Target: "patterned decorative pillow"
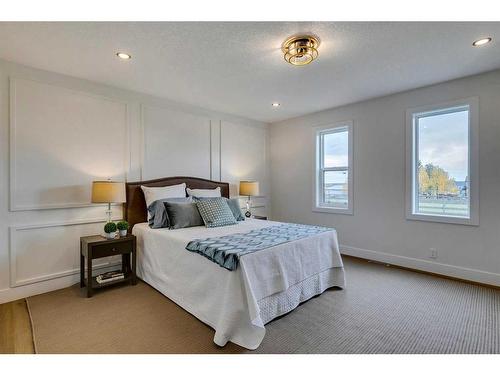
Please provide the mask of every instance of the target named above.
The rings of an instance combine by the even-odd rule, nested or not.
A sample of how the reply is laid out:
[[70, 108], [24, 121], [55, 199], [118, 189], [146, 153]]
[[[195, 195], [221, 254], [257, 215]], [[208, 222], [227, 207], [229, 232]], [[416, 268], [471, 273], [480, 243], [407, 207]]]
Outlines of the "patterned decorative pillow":
[[237, 223], [237, 222], [232, 212], [227, 203], [226, 198], [222, 197], [218, 197], [220, 198], [206, 199], [197, 201], [196, 204], [206, 227], [218, 227], [222, 226], [233, 225]]
[[[244, 221], [245, 217], [241, 211], [240, 207], [240, 203], [238, 198], [231, 198], [233, 199], [224, 198], [226, 201], [233, 214], [233, 215], [237, 221]], [[195, 197], [193, 196], [188, 198], [193, 198], [194, 202], [198, 202], [198, 201], [214, 199], [214, 197]]]

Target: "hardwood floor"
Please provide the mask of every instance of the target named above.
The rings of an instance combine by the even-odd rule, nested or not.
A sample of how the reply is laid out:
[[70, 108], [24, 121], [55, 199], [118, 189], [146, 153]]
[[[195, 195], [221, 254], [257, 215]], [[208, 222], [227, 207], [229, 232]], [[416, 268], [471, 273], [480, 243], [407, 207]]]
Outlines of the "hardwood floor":
[[33, 344], [30, 319], [25, 299], [19, 300], [3, 304], [0, 304], [0, 354], [30, 354], [34, 353], [34, 348]]

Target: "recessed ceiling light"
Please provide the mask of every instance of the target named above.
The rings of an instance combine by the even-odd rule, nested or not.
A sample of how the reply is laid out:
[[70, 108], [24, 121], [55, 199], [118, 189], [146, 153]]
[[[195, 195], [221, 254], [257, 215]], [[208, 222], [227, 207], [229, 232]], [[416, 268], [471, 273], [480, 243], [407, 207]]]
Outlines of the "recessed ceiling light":
[[272, 106], [275, 107], [279, 107], [280, 105], [280, 103], [276, 102], [272, 103]]
[[131, 55], [128, 54], [123, 52], [118, 52], [117, 54], [116, 52], [116, 57], [117, 55], [120, 59], [127, 60], [131, 59]]
[[472, 45], [477, 47], [478, 46], [482, 46], [491, 42], [492, 40], [491, 36], [486, 38], [484, 38], [474, 41], [472, 44]]

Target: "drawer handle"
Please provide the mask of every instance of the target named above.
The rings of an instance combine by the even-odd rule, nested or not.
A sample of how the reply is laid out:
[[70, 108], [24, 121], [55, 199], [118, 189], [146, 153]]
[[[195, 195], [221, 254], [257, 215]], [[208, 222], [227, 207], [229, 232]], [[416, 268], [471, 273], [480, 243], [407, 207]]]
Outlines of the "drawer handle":
[[116, 248], [112, 248], [112, 251], [115, 252], [118, 250]]

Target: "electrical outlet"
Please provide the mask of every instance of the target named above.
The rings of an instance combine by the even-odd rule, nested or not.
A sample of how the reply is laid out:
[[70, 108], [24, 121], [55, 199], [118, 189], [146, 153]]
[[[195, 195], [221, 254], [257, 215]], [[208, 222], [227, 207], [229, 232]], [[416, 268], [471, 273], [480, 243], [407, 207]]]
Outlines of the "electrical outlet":
[[435, 259], [438, 258], [438, 252], [436, 248], [430, 248], [429, 251], [429, 258]]

